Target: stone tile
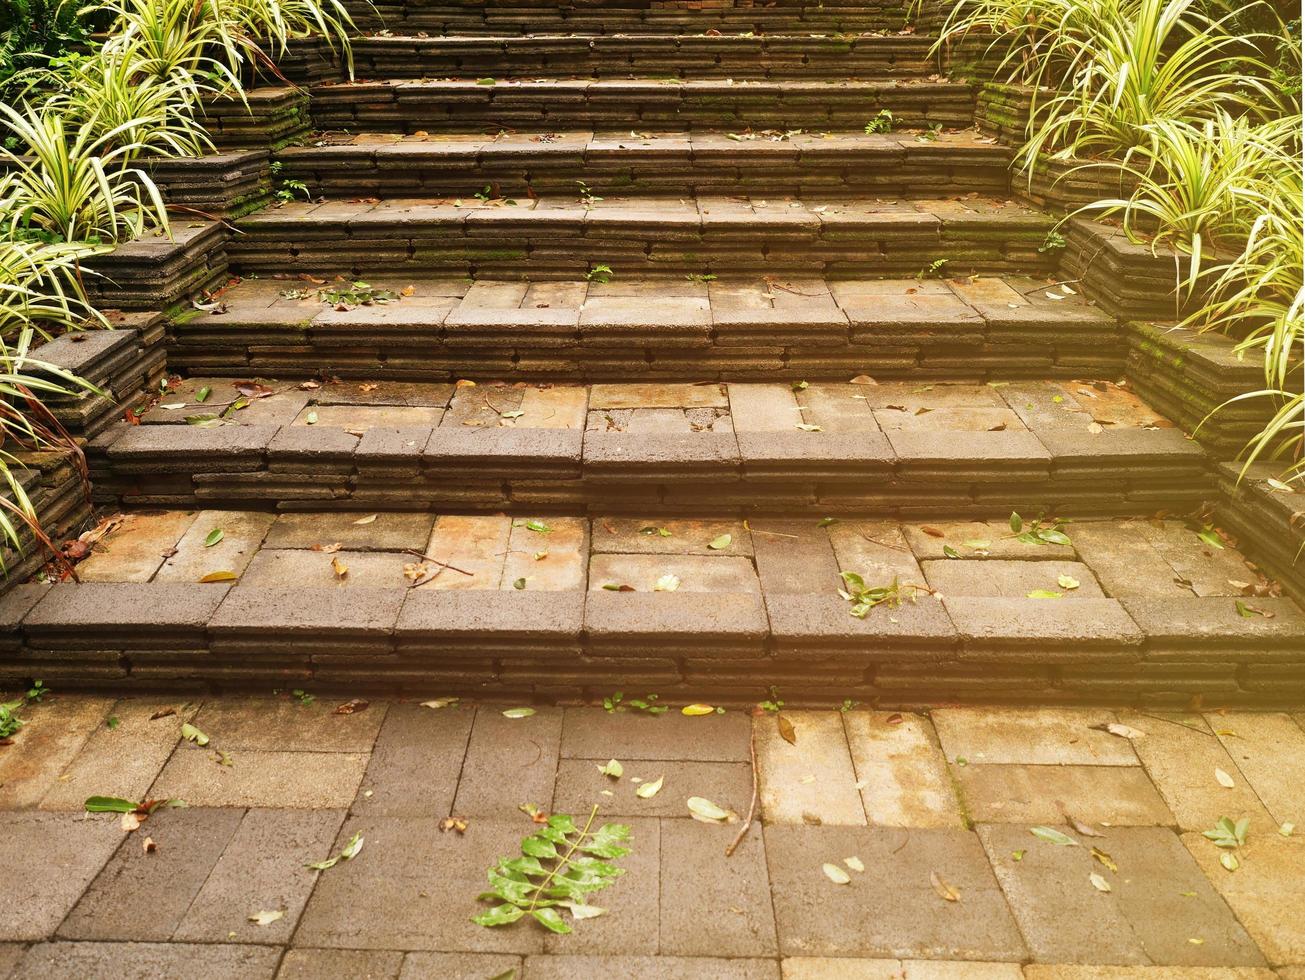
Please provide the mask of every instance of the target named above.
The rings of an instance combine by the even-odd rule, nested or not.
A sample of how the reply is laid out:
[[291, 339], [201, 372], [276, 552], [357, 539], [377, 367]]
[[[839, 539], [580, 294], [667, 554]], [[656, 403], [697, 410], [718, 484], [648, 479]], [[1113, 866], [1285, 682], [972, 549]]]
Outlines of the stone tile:
[[85, 582], [148, 582], [163, 562], [165, 552], [175, 547], [196, 517], [195, 511], [135, 512], [126, 516], [121, 526], [101, 540], [95, 552], [77, 566], [78, 578]]
[[964, 797], [967, 813], [975, 822], [999, 822], [1052, 824], [1064, 822], [1065, 812], [1089, 824], [1163, 826], [1173, 825], [1175, 819], [1141, 767], [1057, 765], [969, 765], [952, 769]]
[[1114, 713], [1105, 710], [1065, 708], [1004, 709], [999, 712], [984, 708], [950, 708], [934, 711], [931, 716], [949, 761], [964, 758], [971, 764], [1102, 765], [1126, 766], [1139, 764], [1129, 741], [1091, 727], [1115, 721]]
[[0, 977], [9, 977], [13, 969], [23, 957], [26, 951], [26, 945], [19, 943], [0, 942]]
[[527, 527], [524, 520], [513, 521], [499, 587], [503, 589], [514, 589], [517, 581], [524, 579], [526, 591], [552, 591], [585, 590], [588, 553], [588, 519], [551, 517], [545, 522], [551, 530], [543, 535]]
[[[246, 814], [173, 935], [175, 941], [269, 943], [289, 941], [317, 877], [306, 869], [306, 865], [321, 860], [334, 841], [344, 816], [342, 811], [322, 810], [310, 811], [251, 809]], [[261, 911], [284, 911], [284, 917], [264, 927], [248, 920]]]
[[[592, 520], [591, 548], [594, 553], [747, 556], [752, 555], [752, 540], [742, 521], [733, 520], [647, 519], [631, 519], [615, 517], [603, 517]], [[709, 544], [728, 534], [731, 542], [724, 548], [712, 549]]]
[[730, 858], [723, 853], [739, 832], [736, 825], [711, 826], [695, 820], [665, 820], [661, 826], [661, 880], [678, 882], [678, 886], [662, 889], [660, 922], [661, 952], [668, 955], [742, 957], [774, 956], [778, 949], [762, 833], [758, 824], [753, 826]]
[[1220, 715], [1206, 715], [1206, 721], [1276, 822], [1291, 822], [1305, 829], [1305, 731], [1286, 713], [1230, 712]]
[[[391, 552], [339, 552], [331, 554], [308, 550], [267, 548], [259, 551], [241, 577], [241, 584], [247, 587], [334, 589], [359, 588], [397, 588], [409, 584], [403, 573], [403, 565], [419, 560], [413, 556]], [[338, 566], [344, 566], [344, 576], [337, 573]]]
[[864, 810], [870, 825], [901, 827], [961, 827], [965, 824], [948, 773], [946, 763], [929, 721], [920, 715], [887, 712], [851, 711], [842, 715]]
[[[921, 566], [930, 587], [944, 595], [1024, 598], [1036, 590], [1059, 592], [1067, 599], [1082, 598], [1103, 598], [1104, 594], [1087, 565], [1078, 562], [989, 560], [981, 562], [958, 560], [924, 561]], [[1060, 576], [1068, 576], [1080, 584], [1071, 590], [1059, 585]]]
[[892, 522], [872, 521], [839, 521], [826, 529], [840, 570], [858, 572], [869, 582], [890, 582], [895, 578], [904, 583], [924, 584], [924, 576], [903, 536], [900, 526]]
[[794, 422], [819, 425], [826, 432], [848, 432], [859, 433], [876, 432], [879, 428], [867, 404], [863, 386], [844, 384], [812, 384], [796, 393], [796, 399], [802, 410], [802, 417]]
[[341, 544], [345, 550], [380, 551], [399, 551], [424, 548], [429, 539], [434, 519], [430, 514], [397, 512], [378, 513], [375, 520], [362, 524], [371, 514], [304, 512], [278, 515], [264, 542], [264, 548], [311, 548], [315, 545]]
[[790, 432], [804, 417], [791, 386], [782, 384], [745, 384], [735, 383], [728, 385], [731, 418], [736, 432]]
[[329, 752], [365, 753], [370, 751], [386, 714], [386, 704], [374, 702], [365, 710], [344, 714], [335, 713], [338, 699], [320, 698], [306, 705], [289, 698], [253, 698], [245, 696], [207, 699], [193, 722], [224, 750], [234, 751]]
[[925, 524], [902, 524], [902, 530], [912, 550], [919, 559], [945, 559], [944, 548], [951, 548], [963, 558], [978, 558], [1040, 560], [1073, 560], [1075, 555], [1073, 547], [1057, 545], [1033, 545], [1018, 541], [1013, 537], [1007, 522], [937, 522]]
[[[561, 739], [561, 757], [570, 759], [617, 758], [622, 761], [658, 759], [709, 762], [745, 762], [749, 760], [750, 719], [747, 713], [736, 711], [697, 717], [685, 716], [675, 709], [664, 715], [652, 716], [632, 711], [620, 711], [609, 714], [593, 708], [565, 708]], [[644, 692], [631, 690], [624, 693], [630, 697]]]
[[520, 957], [501, 954], [463, 953], [436, 953], [414, 952], [404, 957], [400, 980], [427, 980], [434, 977], [443, 980], [485, 980], [506, 975], [515, 977], [522, 968], [522, 961]]
[[[1019, 962], [1026, 956], [1024, 943], [975, 835], [963, 830], [785, 826], [766, 828], [766, 845], [782, 953], [786, 956], [835, 956], [945, 958]], [[867, 870], [863, 873], [851, 872], [849, 885], [834, 885], [821, 870], [822, 863], [840, 864], [848, 857], [860, 858]], [[940, 875], [961, 894], [960, 902], [944, 902], [931, 885], [931, 872]]]
[[1229, 873], [1219, 863], [1218, 848], [1197, 833], [1183, 834], [1183, 843], [1271, 963], [1278, 965], [1305, 965], [1305, 918], [1300, 913], [1301, 882], [1305, 879], [1305, 839], [1298, 830], [1291, 838], [1284, 838], [1254, 820], [1247, 844], [1237, 849], [1240, 866], [1236, 872]]
[[[113, 859], [105, 867], [57, 931], [61, 939], [168, 941], [178, 927], [217, 861], [232, 838], [243, 816], [241, 810], [238, 809], [159, 809], [136, 834], [125, 838]], [[146, 834], [156, 842], [157, 850], [148, 854], [141, 845]]]
[[1228, 548], [1214, 549], [1200, 539], [1196, 532], [1180, 521], [1153, 521], [1142, 523], [1142, 532], [1155, 550], [1170, 565], [1174, 576], [1184, 582], [1189, 590], [1200, 596], [1234, 596], [1242, 594], [1242, 586], [1231, 584], [1235, 582], [1256, 582], [1257, 576], [1238, 553]]
[[584, 429], [589, 394], [588, 387], [560, 385], [545, 388], [527, 388], [523, 390], [519, 410], [525, 413], [513, 423], [518, 427], [556, 429]]
[[[1024, 967], [1024, 980], [1274, 980], [1281, 972], [1276, 975], [1272, 970], [1253, 967], [1212, 967], [1118, 966], [1091, 966], [1031, 964]], [[1292, 980], [1288, 976], [1282, 980]]]
[[[105, 721], [97, 725], [76, 756], [64, 769], [40, 802], [41, 809], [82, 811], [86, 798], [95, 795], [113, 796], [141, 801], [177, 745], [180, 734], [180, 724], [192, 718], [198, 706], [148, 699], [143, 701], [123, 700], [109, 708]], [[154, 715], [171, 708], [176, 714], [154, 719]], [[109, 717], [117, 719], [117, 726], [111, 729], [106, 722]]]
[[640, 592], [654, 592], [656, 583], [668, 574], [679, 578], [679, 586], [671, 592], [760, 593], [761, 588], [751, 562], [746, 558], [688, 555], [634, 555], [596, 554], [590, 559], [588, 579], [590, 591], [601, 590], [608, 584], [628, 585]]
[[1145, 521], [1120, 523], [1104, 522], [1087, 522], [1072, 527], [1071, 540], [1082, 559], [1090, 565], [1109, 595], [1120, 597], [1145, 596], [1150, 597], [1189, 597], [1193, 591], [1180, 582], [1173, 569], [1153, 546], [1144, 531]]
[[789, 744], [780, 734], [776, 716], [762, 715], [754, 719], [759, 770], [761, 812], [764, 822], [789, 824], [820, 823], [834, 825], [865, 825], [866, 817], [856, 785], [857, 778], [839, 712], [814, 711], [784, 711], [781, 715], [791, 723], [796, 735], [796, 744]]
[[475, 711], [474, 707], [460, 706], [434, 710], [417, 704], [391, 704], [376, 740], [353, 810], [356, 815], [415, 816], [444, 816], [450, 814]]
[[514, 812], [521, 803], [534, 803], [543, 807], [551, 799], [556, 775], [563, 716], [561, 708], [538, 707], [534, 715], [517, 719], [505, 718], [501, 706], [481, 705], [477, 709], [463, 764], [453, 809], [459, 816], [478, 817]]
[[898, 430], [970, 431], [975, 432], [1011, 430], [1020, 431], [1026, 428], [1015, 412], [1003, 407], [957, 407], [936, 409], [924, 412], [895, 408], [875, 409], [872, 415], [882, 431]]
[[543, 949], [543, 930], [527, 921], [490, 930], [469, 921], [479, 906], [474, 897], [486, 888], [485, 872], [503, 855], [518, 853], [520, 841], [534, 829], [528, 818], [517, 813], [512, 817], [471, 819], [465, 834], [439, 832], [439, 817], [358, 817], [347, 820], [332, 848], [340, 848], [358, 831], [364, 835], [363, 849], [354, 860], [342, 862], [320, 877], [297, 929], [296, 942], [305, 946], [356, 949], [400, 949], [451, 952], [535, 952]]
[[357, 980], [398, 980], [404, 956], [400, 951], [315, 949], [289, 949], [282, 959], [276, 980], [336, 980], [345, 976]]
[[[441, 515], [437, 520], [428, 542], [424, 543], [424, 554], [471, 574], [459, 574], [448, 568], [418, 588], [424, 589], [497, 589], [501, 581], [512, 529], [512, 520], [504, 515], [484, 516]], [[532, 535], [543, 540], [544, 535]]]
[[[633, 817], [690, 818], [687, 801], [692, 796], [702, 796], [739, 814], [745, 814], [751, 798], [752, 782], [750, 766], [744, 763], [688, 762], [669, 760], [627, 760], [616, 757], [624, 766], [624, 777], [618, 780], [604, 775], [599, 771], [613, 755], [597, 759], [562, 759], [559, 765], [552, 807], [557, 812], [581, 813], [596, 802], [604, 819]], [[635, 777], [644, 783], [663, 778], [663, 787], [653, 798], [645, 799], [637, 797]]]
[[571, 980], [578, 977], [601, 977], [605, 980], [728, 980], [779, 980], [779, 966], [771, 959], [727, 959], [703, 957], [641, 956], [589, 956], [553, 955], [546, 957], [531, 956], [526, 959], [524, 974], [532, 980]]
[[[1024, 826], [984, 825], [977, 830], [1036, 961], [1058, 963], [1262, 966], [1263, 960], [1249, 937], [1186, 853], [1173, 831], [1157, 828], [1112, 828], [1105, 838], [1091, 842], [1114, 859], [1120, 871], [1115, 874], [1093, 858], [1087, 846], [1059, 846], [1037, 839]], [[1092, 873], [1100, 873], [1112, 887], [1109, 893], [1098, 891], [1088, 879]]]
[[180, 798], [192, 806], [235, 807], [346, 808], [353, 800], [367, 764], [366, 753], [255, 751], [231, 752], [231, 766], [216, 764], [214, 749], [222, 744], [216, 737], [207, 750], [188, 744], [179, 747], [150, 790], [153, 797]]
[[782, 980], [1022, 980], [1024, 975], [1018, 965], [1010, 963], [958, 962], [886, 959], [870, 959], [815, 957], [789, 957], [782, 962]]
[[14, 869], [31, 868], [34, 856], [39, 856], [39, 873], [11, 873], [6, 875], [4, 903], [0, 903], [0, 940], [41, 940], [51, 936], [124, 839], [117, 819], [112, 817], [92, 818], [66, 813], [14, 812], [5, 814], [4, 833], [0, 837], [0, 867]]
[[589, 410], [614, 409], [683, 408], [726, 408], [729, 404], [724, 386], [716, 384], [677, 384], [644, 383], [640, 384], [594, 384], [590, 390]]
[[201, 977], [205, 980], [269, 980], [275, 972], [280, 954], [280, 948], [251, 946], [123, 942], [62, 942], [38, 945], [30, 949], [13, 976], [13, 980], [47, 980], [54, 977], [112, 977], [116, 980], [152, 980], [165, 977]]
[[755, 520], [749, 522], [756, 555], [756, 568], [763, 590], [768, 596], [819, 593], [833, 594], [842, 584], [839, 574], [839, 563], [828, 535], [812, 520], [796, 521]]
[[18, 809], [35, 806], [56, 783], [57, 779], [81, 750], [87, 740], [103, 723], [113, 703], [111, 699], [47, 696], [42, 702], [29, 704], [18, 709], [17, 715], [26, 722], [13, 737], [15, 744], [0, 751], [0, 809]]
[[290, 424], [297, 427], [312, 425], [325, 428], [341, 428], [357, 433], [376, 427], [438, 426], [444, 414], [444, 409], [436, 407], [378, 405], [308, 405], [298, 413]]
[[[201, 511], [176, 545], [177, 554], [164, 560], [152, 580], [158, 582], [196, 582], [211, 571], [225, 570], [242, 573], [256, 553], [275, 518], [274, 514], [256, 512]], [[222, 529], [223, 539], [211, 547], [204, 546], [209, 533], [217, 529]]]
[[[1199, 715], [1159, 715], [1120, 711], [1120, 721], [1146, 733], [1144, 737], [1132, 739], [1132, 743], [1146, 770], [1183, 830], [1203, 831], [1212, 828], [1222, 815], [1232, 818], [1250, 817], [1255, 825], [1267, 826], [1271, 818], [1231, 756]], [[1234, 778], [1234, 788], [1225, 788], [1217, 781], [1214, 771], [1218, 767]]]

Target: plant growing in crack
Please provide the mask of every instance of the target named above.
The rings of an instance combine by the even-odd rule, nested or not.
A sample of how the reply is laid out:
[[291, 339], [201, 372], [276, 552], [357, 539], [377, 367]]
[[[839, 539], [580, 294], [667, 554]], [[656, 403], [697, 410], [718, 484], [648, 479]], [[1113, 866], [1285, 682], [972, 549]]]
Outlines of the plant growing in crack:
[[886, 586], [869, 586], [859, 573], [845, 571], [840, 574], [846, 588], [838, 590], [838, 594], [851, 604], [850, 615], [857, 618], [864, 618], [874, 608], [881, 605], [892, 607], [898, 606], [904, 598], [913, 599], [916, 592], [922, 590], [919, 586], [901, 584], [896, 577]]
[[1039, 518], [1026, 522], [1017, 512], [1012, 512], [1009, 522], [1013, 538], [1023, 543], [1035, 545], [1057, 545], [1068, 546], [1072, 543], [1063, 528], [1067, 522], [1057, 518], [1046, 520]]
[[658, 704], [659, 694], [648, 694], [641, 698], [626, 698], [623, 692], [617, 691], [603, 699], [603, 709], [609, 713], [631, 710], [654, 716], [666, 713], [670, 709], [666, 706]]
[[478, 899], [500, 902], [471, 920], [489, 928], [513, 923], [528, 915], [553, 933], [566, 934], [573, 931], [558, 909], [566, 909], [574, 920], [596, 917], [606, 911], [590, 904], [587, 896], [609, 886], [626, 871], [610, 862], [628, 854], [629, 826], [609, 823], [591, 832], [598, 810], [595, 804], [582, 829], [571, 815], [552, 814], [541, 828], [521, 841], [521, 857], [503, 858], [486, 872], [492, 890], [481, 894]]
[[604, 284], [610, 281], [614, 275], [614, 271], [609, 265], [603, 264], [598, 264], [585, 273], [585, 279], [590, 282]]

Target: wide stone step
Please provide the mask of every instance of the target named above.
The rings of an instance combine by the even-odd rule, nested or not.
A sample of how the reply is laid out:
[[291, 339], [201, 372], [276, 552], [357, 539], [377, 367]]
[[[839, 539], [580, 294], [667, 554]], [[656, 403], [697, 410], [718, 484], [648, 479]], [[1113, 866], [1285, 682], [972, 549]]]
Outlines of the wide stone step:
[[606, 265], [617, 277], [662, 272], [697, 275], [806, 273], [827, 276], [960, 274], [1051, 271], [1054, 253], [1043, 249], [1055, 219], [1012, 201], [969, 197], [963, 200], [891, 201], [846, 198], [782, 200], [731, 197], [578, 199], [574, 196], [544, 195], [528, 199], [393, 199], [377, 203], [360, 200], [288, 205], [243, 218], [226, 248], [230, 263], [236, 273], [361, 274], [380, 267], [394, 274], [446, 273], [539, 279], [604, 275], [596, 268]]
[[780, 128], [808, 130], [860, 130], [883, 109], [890, 110], [901, 126], [967, 127], [973, 124], [973, 91], [967, 83], [921, 80], [833, 81], [733, 81], [728, 79], [644, 80], [514, 80], [368, 81], [319, 85], [312, 87], [312, 117], [317, 128], [351, 132], [422, 132], [540, 128], [569, 129], [589, 127], [628, 130]]
[[640, 2], [602, 3], [437, 3], [408, 3], [403, 0], [382, 0], [374, 5], [351, 0], [346, 4], [358, 25], [365, 27], [383, 27], [396, 33], [454, 35], [523, 35], [546, 33], [609, 34], [618, 33], [682, 35], [717, 31], [728, 34], [765, 33], [858, 33], [866, 31], [899, 31], [912, 20], [911, 5], [903, 2], [865, 3], [789, 3], [769, 2], [764, 5]]
[[324, 138], [313, 145], [287, 148], [278, 154], [283, 178], [302, 181], [313, 196], [446, 197], [485, 193], [522, 198], [532, 194], [577, 194], [582, 183], [590, 195], [679, 194], [845, 195], [888, 198], [971, 193], [1006, 196], [1010, 188], [1010, 149], [969, 132], [934, 134], [915, 131], [870, 135], [862, 133], [819, 134], [690, 132], [636, 135], [629, 132], [516, 133], [485, 136], [462, 133], [403, 137], [383, 134]]
[[[617, 277], [606, 283], [578, 280], [541, 283], [418, 277], [367, 274], [368, 293], [347, 280], [315, 281], [287, 277], [245, 280], [220, 292], [221, 315], [191, 311], [176, 319], [170, 330], [168, 360], [171, 370], [211, 376], [433, 381], [510, 379], [527, 381], [772, 380], [845, 380], [863, 373], [879, 380], [999, 382], [1021, 379], [1121, 376], [1125, 346], [1116, 321], [1045, 280], [1009, 278], [831, 280], [802, 277]], [[359, 306], [374, 294], [384, 301]]]
[[674, 384], [567, 385], [238, 382], [191, 378], [173, 390], [136, 426], [121, 424], [100, 435], [87, 449], [99, 497], [131, 505], [215, 505], [293, 509], [534, 511], [616, 513], [872, 515], [898, 517], [990, 517], [1008, 514], [1127, 515], [1192, 512], [1211, 494], [1211, 473], [1200, 448], [1119, 387], [1105, 382], [922, 386], [918, 383]]
[[914, 34], [834, 36], [799, 34], [739, 35], [637, 35], [529, 35], [521, 37], [451, 37], [379, 36], [358, 38], [353, 45], [355, 77], [364, 79], [463, 78], [479, 79], [600, 78], [629, 78], [837, 79], [918, 76], [937, 72], [937, 62], [928, 55], [934, 39]]
[[[1182, 521], [1083, 522], [1064, 525], [1055, 544], [1019, 539], [1007, 524], [789, 520], [519, 517], [418, 513], [280, 515], [212, 510], [130, 513], [79, 568], [82, 584], [20, 585], [0, 600], [0, 680], [135, 690], [311, 688], [316, 692], [378, 690], [440, 695], [501, 693], [574, 698], [647, 688], [667, 700], [754, 699], [774, 684], [789, 698], [878, 700], [884, 706], [948, 700], [1186, 704], [1298, 703], [1305, 690], [1305, 618], [1291, 600], [1243, 594], [1275, 591], [1232, 549], [1213, 550]], [[893, 597], [858, 617], [841, 595], [844, 571]]]

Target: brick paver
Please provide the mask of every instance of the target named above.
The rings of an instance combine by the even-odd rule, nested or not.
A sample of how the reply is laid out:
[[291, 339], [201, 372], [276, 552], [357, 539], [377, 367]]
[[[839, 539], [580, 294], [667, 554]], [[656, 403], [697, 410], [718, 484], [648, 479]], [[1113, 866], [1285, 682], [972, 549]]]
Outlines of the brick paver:
[[[113, 701], [53, 693], [24, 711], [30, 722], [2, 752], [16, 792], [0, 796], [7, 815], [0, 862], [30, 870], [9, 879], [11, 901], [0, 912], [0, 966], [16, 977], [194, 973], [219, 977], [419, 976], [635, 976], [773, 978], [878, 977], [1055, 980], [1269, 980], [1305, 966], [1296, 895], [1305, 864], [1299, 831], [1279, 826], [1296, 793], [1299, 721], [1289, 714], [1120, 715], [1142, 734], [1127, 738], [1092, 728], [1114, 714], [1080, 709], [941, 709], [933, 713], [784, 710], [683, 715], [672, 698], [664, 715], [572, 705], [509, 719], [502, 704], [383, 702], [337, 714], [338, 698], [224, 698], [188, 703]], [[628, 823], [632, 830], [624, 877], [590, 900], [607, 914], [575, 923], [572, 936], [553, 936], [528, 922], [492, 930], [471, 923], [489, 866], [535, 828], [519, 804]], [[177, 796], [189, 806], [159, 809], [132, 833], [122, 830], [118, 814], [78, 815], [79, 796], [113, 792]], [[1232, 871], [1219, 862], [1223, 851], [1172, 812], [1237, 816], [1243, 800], [1253, 819]], [[1182, 747], [1166, 729], [1247, 762], [1253, 778], [1229, 760], [1234, 789], [1176, 766]], [[749, 742], [755, 736], [762, 796], [756, 823], [727, 858], [753, 792]], [[708, 799], [734, 814], [716, 826], [693, 818], [689, 797]], [[305, 866], [338, 853], [356, 832], [365, 838], [359, 855], [323, 872]], [[71, 724], [81, 732], [76, 751], [47, 752], [52, 730]], [[203, 748], [180, 739], [184, 719], [211, 737]], [[1270, 738], [1279, 746], [1277, 767], [1259, 759]], [[619, 779], [598, 772], [612, 758], [623, 764]], [[660, 777], [660, 791], [640, 798], [636, 788]], [[847, 884], [829, 879], [824, 864], [843, 869]], [[450, 813], [466, 821], [465, 829], [440, 827]], [[783, 738], [779, 717], [792, 724], [797, 745]], [[1074, 843], [1057, 844], [1039, 827], [1052, 829]]]

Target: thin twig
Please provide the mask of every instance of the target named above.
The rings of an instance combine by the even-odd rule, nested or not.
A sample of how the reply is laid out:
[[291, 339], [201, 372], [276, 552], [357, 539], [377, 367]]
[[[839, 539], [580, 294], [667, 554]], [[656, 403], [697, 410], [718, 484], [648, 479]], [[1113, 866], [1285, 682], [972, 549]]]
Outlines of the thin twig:
[[726, 857], [732, 856], [752, 825], [759, 796], [759, 784], [756, 747], [756, 725], [754, 720], [752, 724], [749, 746], [752, 772], [752, 794], [747, 816], [737, 835], [725, 850]]
[[424, 561], [432, 563], [441, 567], [450, 569], [470, 577], [474, 577], [474, 573], [460, 568], [434, 558], [415, 549], [405, 549], [403, 553], [415, 556]]

